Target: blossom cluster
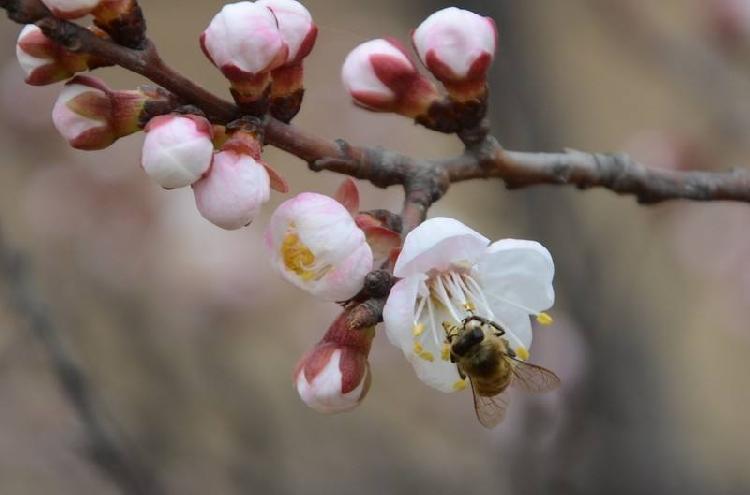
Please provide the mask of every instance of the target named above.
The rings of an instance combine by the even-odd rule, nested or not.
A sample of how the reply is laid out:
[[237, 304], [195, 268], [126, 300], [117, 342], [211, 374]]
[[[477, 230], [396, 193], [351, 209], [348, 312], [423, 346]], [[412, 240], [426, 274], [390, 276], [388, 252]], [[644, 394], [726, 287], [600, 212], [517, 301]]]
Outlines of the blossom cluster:
[[[396, 215], [381, 210], [361, 211], [358, 187], [348, 178], [332, 197], [306, 191], [282, 203], [271, 216], [264, 238], [273, 267], [291, 284], [323, 300], [344, 304], [344, 310], [320, 341], [299, 362], [293, 378], [302, 401], [320, 412], [341, 412], [357, 406], [367, 393], [372, 378], [368, 358], [375, 331], [373, 322], [357, 325], [354, 310], [367, 294], [366, 281], [373, 270], [391, 271], [398, 281], [385, 288], [384, 327], [390, 341], [402, 350], [422, 381], [444, 393], [464, 389], [467, 384], [450, 358], [443, 323], [460, 324], [469, 316], [483, 317], [502, 326], [514, 356], [527, 358], [532, 339], [531, 316], [547, 324], [546, 310], [554, 301], [552, 282], [554, 267], [549, 252], [536, 242], [513, 240], [491, 241], [455, 219], [433, 217], [403, 236]], [[52, 112], [53, 123], [71, 146], [83, 150], [104, 149], [123, 137], [144, 130], [141, 166], [148, 176], [165, 190], [191, 186], [200, 215], [223, 229], [234, 230], [251, 224], [272, 191], [289, 192], [287, 182], [263, 159], [264, 121], [269, 115], [288, 123], [300, 109], [303, 93], [303, 60], [311, 53], [318, 31], [307, 8], [295, 0], [258, 0], [226, 4], [199, 37], [202, 51], [227, 79], [241, 116], [230, 124], [218, 125], [200, 111], [161, 89], [113, 90], [98, 78], [76, 74], [106, 65], [106, 61], [65, 49], [34, 24], [24, 27], [17, 41], [18, 60], [32, 86], [66, 81]], [[372, 111], [398, 113], [441, 132], [459, 132], [476, 126], [486, 110], [487, 73], [495, 55], [497, 33], [493, 20], [461, 9], [447, 8], [428, 17], [412, 34], [416, 55], [448, 92], [442, 97], [435, 83], [420, 73], [405, 48], [391, 39], [378, 39], [358, 45], [345, 59], [342, 69], [343, 83], [356, 104]], [[51, 13], [66, 20], [92, 14], [95, 25], [90, 28], [94, 35], [124, 44], [144, 39], [143, 26], [137, 0], [42, 0]]]

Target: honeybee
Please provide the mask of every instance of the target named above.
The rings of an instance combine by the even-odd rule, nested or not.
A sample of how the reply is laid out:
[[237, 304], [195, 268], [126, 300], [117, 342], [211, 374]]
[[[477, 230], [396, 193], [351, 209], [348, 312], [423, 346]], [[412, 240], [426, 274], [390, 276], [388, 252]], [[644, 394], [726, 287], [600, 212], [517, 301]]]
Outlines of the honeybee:
[[520, 360], [504, 336], [506, 332], [498, 323], [471, 313], [459, 326], [448, 322], [443, 322], [447, 341], [450, 347], [450, 361], [456, 363], [461, 379], [468, 377], [472, 388], [475, 409], [478, 420], [485, 428], [493, 428], [503, 420], [509, 403], [508, 389], [512, 385], [525, 391], [535, 393], [551, 391], [560, 386], [560, 380], [551, 370]]

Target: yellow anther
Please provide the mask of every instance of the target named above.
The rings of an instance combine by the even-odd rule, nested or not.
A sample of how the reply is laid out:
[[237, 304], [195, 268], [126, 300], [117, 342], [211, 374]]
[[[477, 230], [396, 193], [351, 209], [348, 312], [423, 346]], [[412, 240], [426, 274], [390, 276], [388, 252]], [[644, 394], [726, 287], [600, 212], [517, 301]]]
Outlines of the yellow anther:
[[306, 281], [315, 279], [316, 273], [310, 269], [315, 262], [315, 256], [306, 245], [302, 243], [297, 234], [289, 231], [283, 239], [281, 247], [281, 252], [286, 268], [295, 273], [301, 278]]
[[450, 359], [450, 345], [446, 343], [447, 344], [443, 344], [441, 351], [441, 359], [445, 361], [449, 361]]
[[544, 326], [547, 326], [553, 324], [554, 322], [553, 318], [547, 313], [546, 312], [542, 312], [537, 315], [536, 319], [538, 323]]
[[424, 350], [422, 346], [419, 342], [414, 342], [414, 345], [413, 349], [414, 353], [418, 355], [424, 351]]
[[519, 360], [523, 361], [527, 361], [529, 358], [529, 354], [528, 350], [524, 347], [523, 346], [519, 346], [519, 347], [515, 349], [516, 356]]
[[434, 357], [432, 353], [425, 351], [424, 351], [417, 355], [422, 359], [429, 362], [433, 362], [434, 361]]
[[472, 303], [467, 301], [463, 306], [464, 310], [468, 312], [472, 312], [472, 313], [476, 310], [476, 306]]
[[425, 325], [422, 323], [415, 323], [413, 327], [412, 332], [415, 337], [419, 336], [423, 333], [425, 329]]
[[462, 379], [455, 382], [452, 387], [454, 391], [460, 391], [464, 390], [467, 386], [466, 381]]

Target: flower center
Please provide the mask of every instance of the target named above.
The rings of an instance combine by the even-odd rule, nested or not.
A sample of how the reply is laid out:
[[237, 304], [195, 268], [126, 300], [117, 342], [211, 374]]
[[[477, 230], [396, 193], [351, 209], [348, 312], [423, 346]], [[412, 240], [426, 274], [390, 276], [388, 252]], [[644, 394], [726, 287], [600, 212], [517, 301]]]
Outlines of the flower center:
[[285, 235], [281, 247], [281, 252], [285, 267], [299, 276], [302, 280], [306, 281], [319, 280], [331, 269], [330, 265], [316, 266], [316, 258], [314, 254], [299, 238], [298, 234], [292, 230]]

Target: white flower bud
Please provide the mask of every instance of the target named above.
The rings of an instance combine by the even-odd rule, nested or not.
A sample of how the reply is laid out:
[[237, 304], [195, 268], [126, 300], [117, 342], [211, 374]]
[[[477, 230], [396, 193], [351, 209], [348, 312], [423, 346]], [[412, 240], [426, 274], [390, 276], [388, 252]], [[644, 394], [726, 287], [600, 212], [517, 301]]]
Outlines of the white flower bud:
[[428, 69], [452, 92], [467, 92], [462, 86], [470, 85], [470, 97], [483, 90], [486, 83], [486, 74], [495, 55], [497, 34], [494, 20], [453, 6], [436, 12], [423, 21], [413, 34], [413, 42], [420, 58]]
[[430, 104], [437, 100], [438, 96], [434, 85], [420, 74], [414, 64], [399, 46], [392, 42], [384, 39], [376, 39], [359, 45], [347, 55], [342, 68], [342, 81], [355, 103], [373, 111], [393, 112], [412, 117], [425, 113]]
[[285, 64], [297, 64], [311, 52], [317, 36], [317, 28], [309, 11], [299, 2], [295, 0], [257, 0], [255, 4], [269, 8], [276, 17], [279, 30], [288, 47], [288, 53]]
[[250, 156], [232, 151], [222, 151], [214, 155], [213, 163], [207, 175], [193, 184], [196, 206], [202, 216], [219, 227], [229, 230], [235, 230], [250, 224], [259, 212], [263, 203], [267, 202], [270, 196], [270, 182], [269, 175], [264, 166]]
[[243, 1], [226, 5], [213, 19], [201, 37], [201, 44], [204, 51], [214, 64], [231, 80], [242, 79], [273, 70], [286, 62], [288, 50], [277, 25], [277, 21], [273, 14], [267, 7], [248, 1]]
[[162, 187], [169, 189], [184, 187], [195, 183], [210, 167], [213, 154], [212, 127], [209, 121], [203, 117], [192, 115], [166, 115], [151, 119], [146, 128], [147, 132], [142, 151], [142, 166], [149, 176]]
[[68, 19], [75, 19], [89, 14], [101, 4], [105, 0], [42, 0], [46, 7], [57, 17]]

